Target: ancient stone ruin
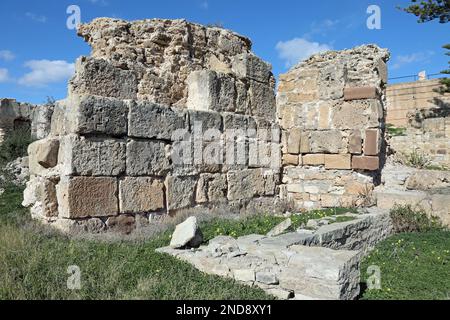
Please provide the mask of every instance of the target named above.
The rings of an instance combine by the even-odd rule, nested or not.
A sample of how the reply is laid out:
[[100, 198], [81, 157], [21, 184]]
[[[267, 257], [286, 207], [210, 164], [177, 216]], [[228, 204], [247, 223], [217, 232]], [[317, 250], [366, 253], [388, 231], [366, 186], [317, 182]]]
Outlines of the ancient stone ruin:
[[109, 19], [99, 19], [80, 27], [79, 32], [93, 47], [92, 57], [81, 57], [76, 63], [76, 74], [69, 84], [69, 96], [56, 104], [49, 137], [32, 144], [29, 149], [31, 178], [26, 190], [24, 205], [31, 207], [33, 216], [65, 230], [81, 227], [93, 232], [125, 227], [129, 232], [140, 219], [148, 220], [149, 215], [174, 214], [181, 209], [197, 206], [212, 207], [223, 205], [239, 210], [251, 206], [276, 206], [280, 180], [280, 131], [277, 125], [274, 87], [275, 83], [270, 66], [252, 53], [250, 40], [224, 29], [204, 27], [181, 20], [148, 20], [131, 22]]
[[0, 99], [0, 144], [6, 135], [13, 130], [22, 129], [29, 130], [31, 135], [35, 139], [42, 139], [48, 136], [50, 129], [50, 124], [53, 111], [53, 104], [38, 105], [34, 105], [26, 103], [20, 103], [13, 99]]
[[[23, 205], [30, 208], [32, 217], [68, 233], [116, 231], [127, 234], [159, 217], [174, 216], [187, 209], [240, 212], [293, 214], [319, 208], [358, 207], [359, 212], [344, 215], [352, 221], [339, 222], [336, 216], [313, 221], [292, 233], [289, 219], [266, 235], [252, 235], [239, 238], [219, 237], [202, 246], [202, 239], [195, 216], [176, 228], [171, 246], [158, 250], [189, 262], [202, 271], [258, 286], [281, 299], [354, 299], [359, 293], [359, 261], [375, 244], [389, 236], [393, 230], [388, 210], [398, 201], [398, 195], [410, 188], [429, 189], [431, 185], [449, 188], [449, 179], [442, 176], [413, 171], [405, 175], [390, 171], [387, 163], [386, 114], [386, 96], [388, 51], [371, 44], [342, 51], [332, 51], [312, 56], [281, 76], [277, 95], [271, 66], [252, 53], [249, 39], [222, 28], [207, 27], [181, 20], [145, 20], [132, 22], [102, 18], [79, 27], [78, 33], [92, 46], [92, 56], [79, 58], [76, 64], [76, 73], [69, 83], [68, 97], [56, 103], [51, 119], [50, 134], [29, 146], [30, 180], [25, 191]], [[418, 192], [406, 196], [413, 197], [448, 220], [448, 195]]]

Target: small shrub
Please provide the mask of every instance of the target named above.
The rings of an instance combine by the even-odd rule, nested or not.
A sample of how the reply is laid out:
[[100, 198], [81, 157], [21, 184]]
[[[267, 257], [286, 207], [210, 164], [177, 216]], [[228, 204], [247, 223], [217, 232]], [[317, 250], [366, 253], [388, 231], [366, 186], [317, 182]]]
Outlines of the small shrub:
[[388, 134], [392, 137], [399, 136], [406, 136], [406, 131], [407, 129], [403, 127], [395, 127], [395, 126], [391, 124], [387, 124], [386, 126]]
[[410, 205], [405, 206], [396, 206], [391, 210], [390, 214], [394, 227], [395, 233], [410, 232], [425, 232], [442, 229], [442, 225], [438, 217], [429, 217], [423, 209], [419, 208], [414, 208]]
[[22, 128], [17, 129], [10, 132], [6, 135], [4, 141], [0, 145], [0, 166], [4, 166], [5, 164], [14, 160], [20, 157], [26, 156], [28, 146], [34, 141], [31, 137], [31, 133], [29, 128], [22, 127]]
[[416, 150], [415, 150], [411, 153], [398, 153], [396, 158], [398, 162], [404, 165], [420, 169], [423, 169], [430, 165], [430, 161], [426, 155]]

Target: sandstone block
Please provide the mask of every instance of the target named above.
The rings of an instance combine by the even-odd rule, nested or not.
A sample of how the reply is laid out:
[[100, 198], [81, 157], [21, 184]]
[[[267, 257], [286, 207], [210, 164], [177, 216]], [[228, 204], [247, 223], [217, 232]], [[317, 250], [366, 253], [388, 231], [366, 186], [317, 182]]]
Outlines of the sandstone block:
[[87, 57], [82, 57], [76, 61], [76, 72], [75, 77], [69, 82], [69, 94], [93, 95], [122, 99], [136, 99], [137, 95], [138, 85], [136, 75], [133, 71], [117, 68], [107, 61], [103, 59], [98, 59]]
[[250, 94], [250, 107], [252, 116], [274, 121], [276, 117], [276, 101], [274, 89], [273, 87], [256, 81], [251, 80], [250, 83], [249, 96]]
[[179, 110], [157, 105], [149, 102], [141, 102], [137, 103], [131, 103], [130, 107], [128, 127], [128, 135], [131, 137], [145, 138], [165, 140], [173, 140], [174, 132], [187, 129], [187, 117], [184, 111]]
[[208, 141], [210, 140], [207, 134], [200, 137], [197, 135], [203, 134], [207, 131], [210, 131], [207, 133], [213, 133], [212, 129], [218, 133], [223, 132], [223, 124], [222, 117], [219, 113], [213, 112], [193, 111], [189, 110], [188, 115], [189, 113], [189, 125], [190, 129], [194, 134], [194, 139], [202, 138]]
[[353, 130], [350, 135], [349, 138], [349, 146], [348, 148], [350, 153], [353, 154], [361, 154], [362, 152], [362, 140], [361, 131], [359, 130]]
[[197, 178], [193, 176], [170, 176], [166, 178], [167, 202], [168, 210], [171, 211], [184, 208], [189, 207], [193, 205], [195, 200], [196, 187], [197, 183]]
[[46, 169], [52, 168], [56, 166], [58, 161], [59, 144], [59, 140], [55, 139], [43, 139], [30, 144], [28, 148], [30, 174], [38, 174]]
[[306, 154], [308, 155], [303, 155], [302, 158], [303, 165], [308, 166], [317, 166], [324, 165], [325, 163], [325, 154]]
[[227, 182], [226, 175], [218, 174], [201, 174], [198, 182], [196, 194], [196, 199], [197, 203], [225, 202], [227, 198]]
[[109, 138], [105, 139], [97, 138], [87, 138], [73, 135], [69, 135], [62, 138], [60, 144], [59, 161], [61, 168], [62, 175], [104, 176], [117, 176], [125, 172], [126, 158], [126, 145], [124, 141]]
[[380, 150], [380, 131], [377, 129], [368, 129], [367, 131], [366, 129], [366, 134], [364, 142], [364, 154], [367, 156], [375, 156], [379, 154]]
[[350, 154], [341, 154], [337, 155], [325, 155], [325, 165], [326, 169], [340, 169], [344, 170], [351, 169], [351, 158], [352, 158]]
[[150, 175], [163, 176], [172, 168], [167, 154], [166, 153], [166, 146], [163, 142], [147, 141], [139, 141], [131, 140], [127, 145], [126, 169], [128, 176], [152, 176]]
[[343, 138], [341, 131], [335, 130], [330, 130], [326, 131], [315, 131], [311, 132], [310, 149], [311, 153], [329, 153], [336, 154], [341, 151], [345, 151], [346, 147], [344, 143]]
[[300, 149], [300, 153], [304, 154], [312, 152], [311, 151], [311, 137], [309, 132], [302, 132], [301, 136]]
[[235, 110], [235, 104], [236, 96], [235, 81], [231, 76], [209, 70], [193, 71], [187, 78], [188, 93], [187, 106], [190, 110], [212, 111], [225, 112], [223, 111], [234, 112]]
[[184, 222], [176, 226], [176, 228], [171, 238], [170, 247], [175, 249], [182, 248], [187, 246], [192, 247], [198, 247], [203, 241], [203, 237], [198, 225], [196, 217], [190, 217]]
[[301, 163], [300, 159], [302, 158], [297, 155], [289, 154], [284, 154], [283, 157], [283, 165], [288, 166], [293, 165], [291, 166], [295, 166], [299, 165], [299, 161], [301, 165]]
[[367, 156], [353, 156], [352, 161], [352, 168], [356, 170], [365, 170], [374, 171], [379, 170], [380, 163], [379, 162], [379, 157]]
[[127, 177], [119, 181], [119, 195], [120, 213], [145, 213], [160, 210], [165, 208], [164, 185], [161, 180], [147, 177], [139, 177], [135, 178], [131, 177]]
[[66, 129], [68, 133], [74, 133], [83, 135], [98, 134], [103, 134], [111, 136], [123, 136], [127, 135], [127, 128], [128, 106], [124, 101], [112, 98], [93, 96], [73, 96], [65, 101], [67, 105], [65, 111]]
[[250, 79], [265, 83], [268, 83], [271, 77], [273, 76], [271, 70], [271, 65], [265, 62], [253, 54], [251, 53], [244, 53], [233, 57], [232, 62], [232, 70], [238, 77], [243, 78]]
[[379, 97], [378, 96], [377, 89], [374, 87], [348, 87], [344, 89], [344, 100], [348, 101], [353, 100], [371, 99], [375, 99]]
[[265, 183], [263, 174], [261, 169], [247, 169], [245, 170], [235, 171], [231, 171], [227, 173], [228, 187], [228, 200], [232, 201], [237, 200], [250, 199], [258, 195], [263, 195], [265, 190]]
[[382, 106], [379, 100], [364, 100], [360, 101], [349, 101], [336, 104], [332, 109], [331, 122], [333, 128], [343, 130], [343, 129], [352, 130], [358, 129], [361, 130], [374, 127], [379, 127], [381, 118], [383, 117], [383, 111]]
[[288, 145], [287, 149], [288, 153], [293, 154], [299, 154], [300, 152], [301, 137], [302, 133], [301, 129], [297, 128], [294, 128], [289, 131], [288, 136]]
[[49, 218], [58, 216], [58, 203], [57, 201], [55, 184], [53, 181], [40, 177], [34, 177], [29, 181], [27, 183], [26, 188], [24, 192], [24, 199], [22, 203], [23, 207], [32, 207], [31, 212], [34, 217], [40, 217]]
[[251, 269], [237, 269], [239, 270], [234, 270], [233, 275], [234, 273], [234, 278], [236, 281], [249, 282], [254, 282], [255, 280], [255, 271]]
[[320, 68], [319, 75], [319, 80], [323, 85], [319, 91], [320, 93], [320, 98], [324, 100], [328, 100], [329, 99], [334, 100], [342, 98], [344, 94], [344, 87], [346, 83], [346, 74], [347, 72], [345, 64], [341, 63], [333, 63], [335, 64], [330, 64], [324, 67]]
[[59, 215], [63, 218], [73, 219], [93, 217], [97, 217], [114, 216], [118, 214], [118, 184], [116, 178], [96, 177], [62, 177], [61, 181], [56, 187], [59, 209]]

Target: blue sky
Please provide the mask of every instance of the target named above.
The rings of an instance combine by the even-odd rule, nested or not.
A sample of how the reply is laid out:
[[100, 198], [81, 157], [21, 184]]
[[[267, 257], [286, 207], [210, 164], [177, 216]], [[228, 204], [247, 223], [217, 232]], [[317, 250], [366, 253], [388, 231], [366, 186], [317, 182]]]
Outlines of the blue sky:
[[[66, 12], [68, 5], [75, 4], [81, 8], [81, 20], [86, 23], [96, 17], [106, 16], [132, 20], [148, 18], [182, 18], [203, 24], [218, 23], [252, 39], [254, 52], [272, 65], [276, 76], [287, 71], [290, 65], [318, 50], [343, 49], [366, 43], [373, 43], [391, 49], [390, 78], [417, 74], [421, 69], [433, 74], [446, 68], [448, 58], [440, 46], [450, 42], [450, 25], [435, 23], [418, 24], [414, 16], [402, 12], [395, 7], [407, 5], [409, 0], [325, 0], [317, 1], [283, 0], [270, 1], [260, 0], [166, 0], [162, 1], [140, 0], [42, 0], [38, 1], [24, 0], [1, 0], [0, 5], [0, 17], [3, 27], [0, 39], [0, 97], [15, 98], [20, 101], [43, 103], [48, 95], [60, 100], [66, 96], [67, 81], [73, 71], [73, 64], [77, 57], [89, 54], [90, 48], [74, 31], [67, 28], [66, 23], [69, 16]], [[381, 9], [381, 30], [369, 30], [365, 24], [369, 15], [366, 11], [369, 5], [378, 5]]]

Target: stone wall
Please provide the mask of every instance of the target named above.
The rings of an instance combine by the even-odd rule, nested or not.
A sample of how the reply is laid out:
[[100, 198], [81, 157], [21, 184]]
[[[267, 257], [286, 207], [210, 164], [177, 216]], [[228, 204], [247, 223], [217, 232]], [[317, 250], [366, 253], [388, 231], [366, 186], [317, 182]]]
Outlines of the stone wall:
[[442, 102], [450, 103], [450, 94], [443, 95], [438, 92], [439, 88], [442, 86], [439, 79], [433, 79], [431, 80], [423, 80], [412, 82], [398, 83], [387, 86], [386, 94], [387, 98], [387, 110], [386, 123], [399, 127], [403, 127], [405, 128], [410, 126], [409, 121], [411, 113], [415, 114], [416, 110], [427, 110], [431, 109], [442, 108]]
[[174, 215], [181, 209], [196, 207], [225, 207], [239, 212], [250, 207], [266, 211], [277, 208], [280, 176], [280, 131], [276, 123], [274, 80], [270, 66], [251, 53], [251, 42], [247, 39], [224, 29], [204, 27], [181, 20], [147, 20], [132, 22], [101, 18], [80, 27], [79, 32], [93, 48], [92, 57], [81, 57], [76, 64], [76, 74], [69, 84], [69, 95], [66, 99], [57, 103], [53, 116], [50, 136], [31, 145], [29, 149], [31, 179], [26, 188], [24, 205], [30, 208], [33, 216], [66, 231], [79, 230], [98, 232], [108, 229], [129, 233], [138, 226], [147, 224], [151, 218], [166, 214]]
[[53, 107], [51, 104], [41, 105], [34, 105], [26, 103], [20, 103], [13, 99], [0, 99], [0, 143], [3, 141], [5, 134], [23, 126], [31, 130], [32, 137], [36, 139], [43, 139], [50, 133], [51, 119], [53, 111]]
[[283, 158], [283, 177], [282, 196], [293, 202], [298, 209], [307, 209], [342, 206], [346, 207], [367, 205], [374, 186], [377, 182], [384, 155], [385, 88], [387, 81], [387, 70], [386, 63], [389, 57], [388, 52], [373, 45], [369, 45], [343, 51], [318, 54], [301, 63], [280, 78], [277, 100], [277, 109], [282, 132]]

